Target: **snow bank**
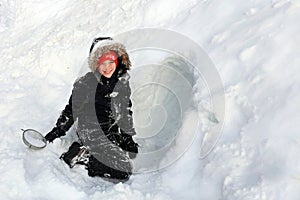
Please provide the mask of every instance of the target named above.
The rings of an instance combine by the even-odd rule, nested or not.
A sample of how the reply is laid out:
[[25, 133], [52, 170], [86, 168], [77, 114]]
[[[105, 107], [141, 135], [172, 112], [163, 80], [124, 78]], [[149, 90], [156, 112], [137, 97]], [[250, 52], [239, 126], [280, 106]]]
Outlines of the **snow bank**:
[[[95, 0], [87, 1], [34, 1], [2, 0], [0, 4], [0, 33], [1, 37], [0, 52], [1, 57], [0, 90], [0, 132], [0, 199], [173, 199], [299, 199], [300, 161], [298, 157], [300, 139], [297, 126], [299, 119], [300, 106], [298, 102], [300, 98], [299, 87], [300, 83], [299, 62], [300, 28], [297, 24], [300, 18], [300, 4], [298, 0], [250, 1], [245, 2], [206, 0], [176, 1], [118, 1], [100, 2]], [[187, 36], [202, 46], [215, 63], [224, 84], [226, 103], [226, 117], [221, 137], [214, 150], [205, 159], [200, 159], [200, 146], [209, 124], [207, 113], [203, 110], [209, 101], [209, 97], [201, 79], [195, 80], [191, 98], [194, 104], [186, 110], [176, 127], [179, 130], [177, 144], [190, 138], [183, 133], [194, 131], [194, 124], [201, 123], [193, 142], [181, 157], [171, 165], [161, 170], [147, 173], [139, 173], [133, 176], [128, 183], [115, 185], [103, 181], [99, 178], [90, 178], [82, 167], [68, 168], [58, 158], [75, 138], [74, 129], [70, 130], [70, 134], [39, 151], [33, 151], [26, 148], [21, 139], [21, 128], [34, 128], [45, 134], [51, 129], [69, 97], [73, 81], [87, 70], [86, 60], [90, 43], [95, 36], [113, 36], [125, 31], [145, 27], [151, 27], [171, 29]], [[173, 155], [167, 153], [158, 160], [163, 163]], [[133, 86], [139, 81], [132, 71]], [[164, 111], [157, 107], [157, 111], [163, 115]], [[145, 143], [151, 149], [153, 143]], [[137, 157], [136, 166], [141, 162]]]

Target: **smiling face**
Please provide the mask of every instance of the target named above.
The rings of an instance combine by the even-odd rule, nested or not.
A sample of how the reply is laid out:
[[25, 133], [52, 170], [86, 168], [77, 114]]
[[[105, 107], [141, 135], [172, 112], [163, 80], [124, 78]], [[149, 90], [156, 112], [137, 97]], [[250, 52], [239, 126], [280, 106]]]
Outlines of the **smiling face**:
[[112, 76], [116, 69], [116, 64], [114, 60], [107, 60], [104, 62], [100, 63], [98, 67], [98, 71], [99, 73], [107, 78], [110, 78]]
[[107, 78], [110, 78], [113, 74], [115, 71], [118, 64], [117, 55], [114, 51], [110, 51], [109, 53], [105, 54], [102, 55], [99, 59], [98, 64], [98, 68], [97, 68], [99, 73]]

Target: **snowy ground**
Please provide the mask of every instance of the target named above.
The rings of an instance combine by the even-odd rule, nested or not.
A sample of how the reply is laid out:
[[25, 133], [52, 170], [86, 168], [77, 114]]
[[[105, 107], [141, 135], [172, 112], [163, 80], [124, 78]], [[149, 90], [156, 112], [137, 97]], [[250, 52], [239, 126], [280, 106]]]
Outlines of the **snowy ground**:
[[[130, 199], [168, 200], [229, 199], [292, 199], [300, 199], [300, 137], [297, 124], [300, 120], [300, 70], [300, 35], [300, 0], [251, 0], [247, 1], [221, 0], [172, 0], [109, 1], [27, 0], [0, 0], [0, 52], [1, 62], [0, 85], [0, 199]], [[194, 88], [190, 92], [195, 105], [188, 106], [178, 122], [166, 121], [168, 128], [178, 125], [179, 135], [176, 146], [191, 136], [182, 134], [194, 130], [193, 126], [199, 120], [202, 127], [198, 131], [188, 151], [178, 160], [162, 170], [135, 174], [128, 183], [113, 185], [96, 178], [88, 177], [85, 170], [79, 167], [70, 169], [58, 159], [75, 137], [71, 130], [69, 135], [39, 151], [33, 151], [26, 148], [21, 139], [21, 128], [34, 128], [45, 134], [51, 129], [69, 97], [74, 80], [85, 71], [89, 47], [92, 39], [96, 36], [113, 36], [127, 31], [147, 27], [169, 29], [189, 37], [203, 48], [216, 65], [223, 83], [226, 103], [225, 119], [221, 137], [213, 151], [205, 159], [200, 159], [200, 147], [207, 122], [201, 109], [197, 109], [207, 102], [207, 97], [201, 89], [201, 80], [195, 80]], [[163, 89], [155, 90], [156, 100], [165, 103], [167, 114], [171, 111], [169, 106], [177, 102], [166, 103]], [[142, 79], [133, 66], [132, 83], [135, 88]], [[137, 158], [135, 166], [142, 166], [141, 158]], [[153, 141], [142, 149], [153, 148]], [[151, 78], [151, 74], [145, 69], [146, 78]], [[155, 107], [159, 112], [164, 113], [159, 107]], [[134, 104], [138, 115], [138, 105]], [[170, 157], [167, 151], [165, 158]], [[143, 102], [142, 98], [135, 102]], [[137, 135], [141, 138], [147, 136]]]

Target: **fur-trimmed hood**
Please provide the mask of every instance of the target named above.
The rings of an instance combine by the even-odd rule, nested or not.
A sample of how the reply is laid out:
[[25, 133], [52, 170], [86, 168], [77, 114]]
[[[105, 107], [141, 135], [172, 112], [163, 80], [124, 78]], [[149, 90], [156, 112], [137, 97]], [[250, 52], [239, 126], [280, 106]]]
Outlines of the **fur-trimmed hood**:
[[129, 70], [131, 66], [131, 63], [127, 52], [125, 46], [121, 43], [114, 40], [102, 40], [98, 42], [97, 42], [93, 48], [89, 56], [88, 61], [89, 67], [93, 73], [94, 72], [95, 72], [98, 67], [98, 61], [100, 57], [104, 54], [109, 53], [109, 51], [114, 51], [117, 53], [119, 62], [118, 67], [121, 67], [125, 69], [123, 70]]

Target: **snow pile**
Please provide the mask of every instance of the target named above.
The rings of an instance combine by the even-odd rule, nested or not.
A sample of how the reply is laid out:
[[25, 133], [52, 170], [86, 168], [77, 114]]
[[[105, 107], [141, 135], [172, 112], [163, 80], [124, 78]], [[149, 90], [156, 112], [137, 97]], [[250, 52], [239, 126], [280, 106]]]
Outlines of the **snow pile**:
[[[172, 1], [168, 0], [158, 1], [118, 1], [100, 2], [95, 0], [87, 1], [37, 1], [1, 0], [0, 5], [1, 64], [0, 83], [0, 121], [0, 199], [158, 199], [299, 199], [300, 163], [298, 153], [300, 149], [300, 137], [298, 133], [300, 89], [299, 57], [300, 49], [300, 27], [296, 25], [300, 19], [300, 4], [298, 0], [255, 0], [239, 2], [231, 0], [222, 1], [210, 0]], [[212, 152], [202, 160], [199, 156], [200, 146], [208, 124], [207, 117], [201, 108], [209, 99], [201, 79], [195, 80], [191, 98], [195, 104], [187, 107], [178, 123], [166, 123], [170, 129], [174, 124], [179, 131], [177, 144], [190, 138], [184, 134], [194, 131], [194, 126], [200, 120], [201, 126], [191, 146], [179, 160], [159, 171], [135, 174], [128, 183], [113, 185], [98, 178], [90, 178], [81, 166], [70, 169], [58, 158], [67, 148], [75, 138], [74, 129], [70, 130], [70, 134], [39, 151], [33, 151], [26, 148], [21, 139], [21, 128], [34, 128], [45, 134], [50, 131], [69, 97], [73, 83], [77, 77], [88, 71], [86, 59], [91, 41], [95, 36], [113, 36], [125, 31], [144, 27], [151, 27], [171, 29], [187, 36], [202, 46], [215, 63], [224, 84], [226, 103], [226, 116], [221, 138]], [[133, 72], [132, 77], [133, 84], [143, 80]], [[162, 163], [173, 155], [166, 153], [161, 160]], [[164, 111], [157, 107], [154, 111], [161, 112], [163, 118]], [[159, 91], [157, 99], [165, 99]], [[147, 77], [151, 77], [151, 73], [145, 70]], [[137, 158], [136, 167], [142, 162]], [[149, 57], [144, 60], [152, 61]]]

